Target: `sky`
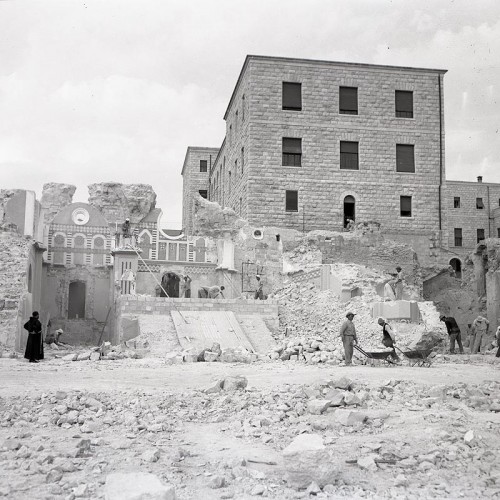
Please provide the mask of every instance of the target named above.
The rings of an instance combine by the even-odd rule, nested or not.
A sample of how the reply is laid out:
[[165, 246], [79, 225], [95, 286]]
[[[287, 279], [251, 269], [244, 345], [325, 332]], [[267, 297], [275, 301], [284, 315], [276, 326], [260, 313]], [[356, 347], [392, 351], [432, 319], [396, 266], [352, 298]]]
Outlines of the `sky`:
[[500, 182], [499, 98], [500, 84], [500, 2], [496, 0], [293, 0], [103, 0], [87, 1], [65, 0], [0, 0], [0, 189], [19, 188], [34, 190], [40, 198], [44, 182], [63, 182], [77, 185], [74, 201], [88, 201], [88, 184], [109, 181], [151, 184], [157, 194], [157, 206], [163, 209], [162, 227], [180, 228], [182, 208], [182, 166], [187, 146], [221, 147], [225, 131], [224, 112], [247, 54], [448, 69], [444, 82], [446, 147], [446, 175], [448, 179], [474, 181], [481, 174], [486, 182]]

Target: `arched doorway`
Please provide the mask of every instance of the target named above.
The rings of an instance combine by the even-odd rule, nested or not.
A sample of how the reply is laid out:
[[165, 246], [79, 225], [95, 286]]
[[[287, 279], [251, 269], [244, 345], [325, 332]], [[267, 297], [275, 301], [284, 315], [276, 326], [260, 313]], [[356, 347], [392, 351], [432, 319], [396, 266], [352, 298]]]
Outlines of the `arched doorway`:
[[179, 287], [180, 277], [176, 273], [172, 272], [165, 272], [162, 277], [161, 284], [163, 289], [160, 292], [160, 296], [166, 297], [165, 296], [177, 298], [179, 297]]
[[349, 219], [350, 220], [355, 221], [355, 198], [349, 195], [344, 198], [343, 209], [344, 215], [343, 220], [343, 224], [344, 228], [347, 227]]
[[454, 269], [456, 278], [459, 279], [461, 279], [462, 275], [461, 262], [458, 258], [452, 258], [449, 263], [450, 266]]
[[68, 319], [85, 319], [85, 304], [86, 286], [85, 282], [80, 281], [70, 282], [69, 288], [68, 299]]

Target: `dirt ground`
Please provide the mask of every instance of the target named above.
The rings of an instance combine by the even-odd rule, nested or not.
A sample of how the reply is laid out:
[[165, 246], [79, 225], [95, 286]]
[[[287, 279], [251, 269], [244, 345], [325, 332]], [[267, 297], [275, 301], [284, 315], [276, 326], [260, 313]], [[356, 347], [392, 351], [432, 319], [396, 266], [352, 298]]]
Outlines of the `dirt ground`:
[[[243, 364], [198, 363], [167, 366], [159, 359], [73, 362], [51, 359], [34, 365], [18, 359], [0, 359], [0, 497], [11, 499], [47, 499], [104, 498], [105, 477], [112, 472], [150, 472], [175, 487], [177, 499], [313, 498], [500, 498], [500, 364], [490, 356], [460, 356], [439, 361], [429, 368], [410, 367], [330, 366], [280, 362]], [[310, 485], [307, 490], [291, 486], [281, 451], [301, 433], [320, 434], [337, 472], [331, 484]], [[317, 414], [311, 409], [311, 401], [324, 400], [326, 392], [340, 385], [348, 378], [349, 387], [341, 390], [355, 402], [347, 406], [329, 407]], [[249, 380], [246, 389], [207, 394], [203, 392], [218, 380], [239, 375]], [[345, 425], [339, 415], [351, 411], [364, 416], [363, 422]], [[368, 457], [372, 463], [357, 460]]]

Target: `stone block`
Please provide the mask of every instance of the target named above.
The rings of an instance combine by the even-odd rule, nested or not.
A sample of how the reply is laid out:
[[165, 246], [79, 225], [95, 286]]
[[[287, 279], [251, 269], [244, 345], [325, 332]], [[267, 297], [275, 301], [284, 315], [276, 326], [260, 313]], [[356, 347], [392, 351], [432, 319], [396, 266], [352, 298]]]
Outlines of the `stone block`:
[[326, 399], [312, 399], [307, 402], [307, 408], [309, 413], [318, 415], [324, 413], [330, 405], [330, 400]]
[[363, 412], [354, 411], [350, 410], [337, 410], [335, 413], [335, 420], [344, 426], [351, 426], [364, 423], [367, 418], [366, 414]]
[[117, 473], [109, 474], [106, 478], [104, 495], [106, 500], [176, 500], [175, 488], [171, 485], [164, 485], [156, 475], [149, 473], [132, 472], [128, 473]]
[[314, 481], [321, 487], [327, 484], [334, 483], [338, 473], [338, 466], [333, 462], [332, 458], [325, 447], [321, 436], [317, 434], [301, 434], [294, 439], [283, 451], [283, 457], [284, 467], [287, 474], [287, 481], [292, 488], [305, 489]]

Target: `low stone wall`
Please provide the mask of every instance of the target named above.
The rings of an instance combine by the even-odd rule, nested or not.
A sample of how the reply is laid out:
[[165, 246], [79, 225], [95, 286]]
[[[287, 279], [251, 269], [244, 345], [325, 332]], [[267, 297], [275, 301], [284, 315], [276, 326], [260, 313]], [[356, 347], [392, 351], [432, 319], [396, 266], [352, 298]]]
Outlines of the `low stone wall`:
[[117, 300], [117, 315], [128, 314], [126, 315], [141, 314], [170, 315], [171, 310], [190, 311], [231, 311], [236, 314], [258, 314], [273, 328], [278, 328], [278, 305], [276, 301], [270, 300], [263, 301], [250, 299], [195, 299], [177, 298], [155, 297], [137, 295], [123, 295]]

